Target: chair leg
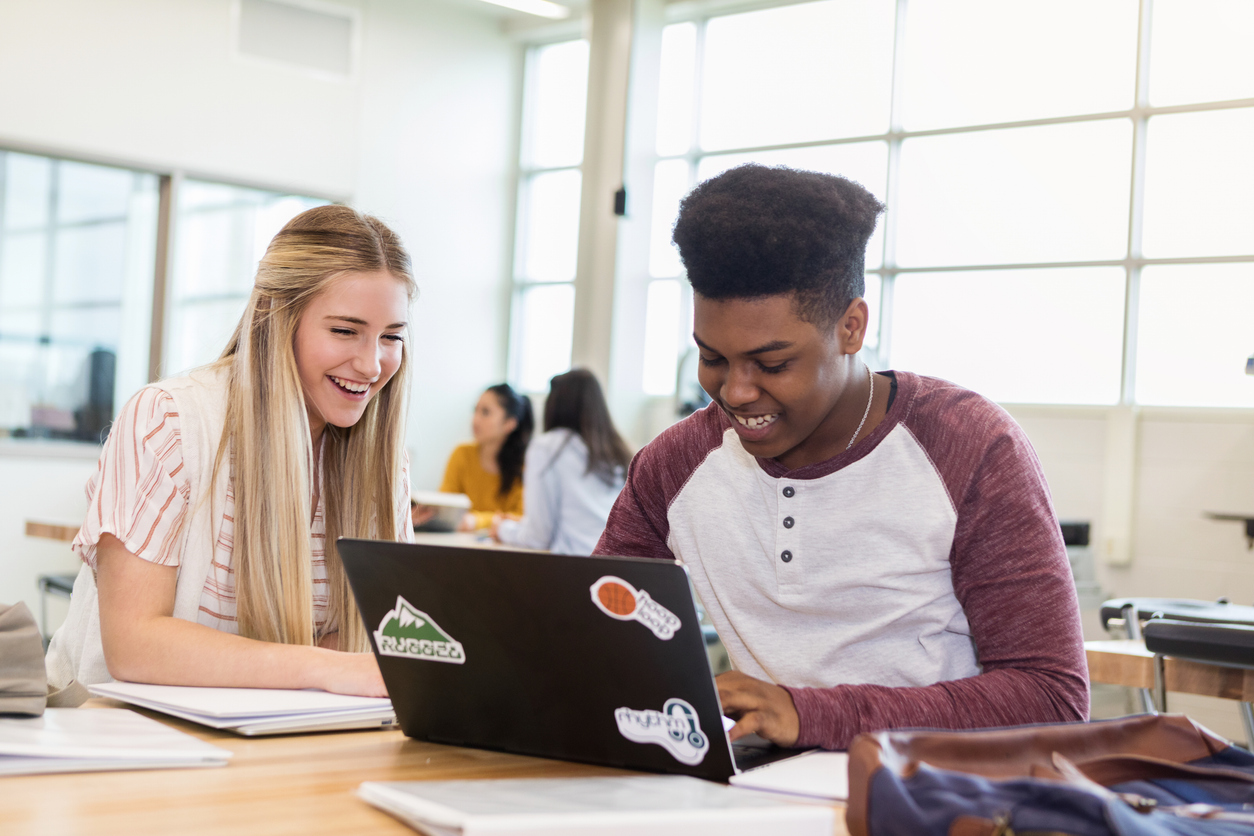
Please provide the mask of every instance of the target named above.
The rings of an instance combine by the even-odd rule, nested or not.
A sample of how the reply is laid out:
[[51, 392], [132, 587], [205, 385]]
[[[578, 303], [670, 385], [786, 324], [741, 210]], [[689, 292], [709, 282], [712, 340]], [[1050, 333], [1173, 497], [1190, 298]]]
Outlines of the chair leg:
[[1246, 749], [1254, 752], [1254, 706], [1249, 702], [1240, 702], [1239, 709], [1246, 736]]
[[1156, 705], [1156, 713], [1160, 712], [1167, 713], [1167, 692], [1165, 682], [1165, 666], [1163, 654], [1155, 654], [1153, 662], [1154, 666], [1154, 701]]
[[[1159, 714], [1158, 704], [1164, 705], [1165, 712], [1165, 688], [1161, 690], [1162, 701], [1155, 700], [1161, 676], [1161, 657], [1155, 657], [1155, 689], [1143, 688], [1135, 689], [1137, 699], [1142, 713], [1151, 714]], [[1122, 612], [1128, 639], [1135, 641], [1142, 639], [1137, 609], [1135, 605], [1129, 605], [1123, 608]]]
[[40, 605], [40, 626], [41, 636], [46, 643], [49, 638], [47, 608], [47, 601], [48, 591], [41, 586]]

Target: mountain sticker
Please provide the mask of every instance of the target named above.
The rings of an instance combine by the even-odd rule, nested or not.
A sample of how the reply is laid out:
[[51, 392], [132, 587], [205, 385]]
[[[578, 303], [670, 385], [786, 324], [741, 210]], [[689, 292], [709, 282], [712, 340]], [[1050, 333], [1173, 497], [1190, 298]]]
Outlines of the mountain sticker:
[[462, 645], [443, 630], [424, 612], [415, 608], [402, 597], [398, 595], [395, 608], [386, 613], [374, 635], [379, 654], [383, 655], [421, 660], [461, 664], [465, 663], [465, 653]]
[[635, 589], [629, 582], [615, 576], [602, 576], [590, 588], [592, 602], [604, 613], [614, 619], [624, 621], [635, 620], [649, 628], [660, 640], [670, 640], [682, 624], [681, 620], [672, 612], [651, 598], [647, 591]]

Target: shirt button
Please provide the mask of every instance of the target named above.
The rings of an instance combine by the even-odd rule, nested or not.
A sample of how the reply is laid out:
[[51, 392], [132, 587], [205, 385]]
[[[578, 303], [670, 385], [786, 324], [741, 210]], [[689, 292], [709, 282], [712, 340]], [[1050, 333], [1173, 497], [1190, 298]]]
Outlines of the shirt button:
[[789, 498], [793, 497], [795, 493], [794, 487], [790, 486], [785, 486], [782, 491], [784, 497]]
[[781, 560], [786, 563], [790, 562], [793, 557], [791, 551], [786, 550], [781, 553]]
[[795, 522], [791, 515], [783, 519], [782, 523], [785, 528], [790, 529], [794, 526]]

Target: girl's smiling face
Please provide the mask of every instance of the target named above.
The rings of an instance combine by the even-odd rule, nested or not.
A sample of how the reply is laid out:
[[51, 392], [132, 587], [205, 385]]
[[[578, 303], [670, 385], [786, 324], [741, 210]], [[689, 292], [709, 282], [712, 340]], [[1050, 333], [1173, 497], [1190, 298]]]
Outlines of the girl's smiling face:
[[312, 300], [301, 316], [294, 341], [295, 358], [309, 416], [312, 439], [317, 443], [327, 423], [341, 428], [353, 426], [360, 420], [369, 402], [387, 383], [401, 366], [409, 303], [406, 283], [387, 272], [347, 272], [333, 280], [324, 291]]

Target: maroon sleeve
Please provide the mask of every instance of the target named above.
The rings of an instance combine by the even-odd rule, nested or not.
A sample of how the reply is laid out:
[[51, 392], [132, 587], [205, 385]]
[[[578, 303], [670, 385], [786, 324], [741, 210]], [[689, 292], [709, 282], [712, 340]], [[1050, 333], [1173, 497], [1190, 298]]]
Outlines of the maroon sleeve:
[[725, 425], [717, 407], [710, 405], [669, 428], [638, 452], [631, 463], [625, 485], [610, 513], [606, 526], [593, 554], [675, 559], [666, 544], [669, 533], [668, 508], [693, 472], [720, 443]]
[[1044, 474], [1025, 434], [1001, 408], [954, 386], [948, 391], [922, 392], [918, 412], [949, 417], [905, 422], [932, 459], [954, 500], [958, 518], [950, 557], [955, 593], [968, 619], [982, 672], [969, 678], [907, 689], [861, 684], [826, 688], [787, 688], [799, 712], [800, 734], [797, 745], [844, 749], [857, 733], [893, 728], [974, 728], [1087, 720], [1089, 704], [1088, 675], [1075, 588]]

